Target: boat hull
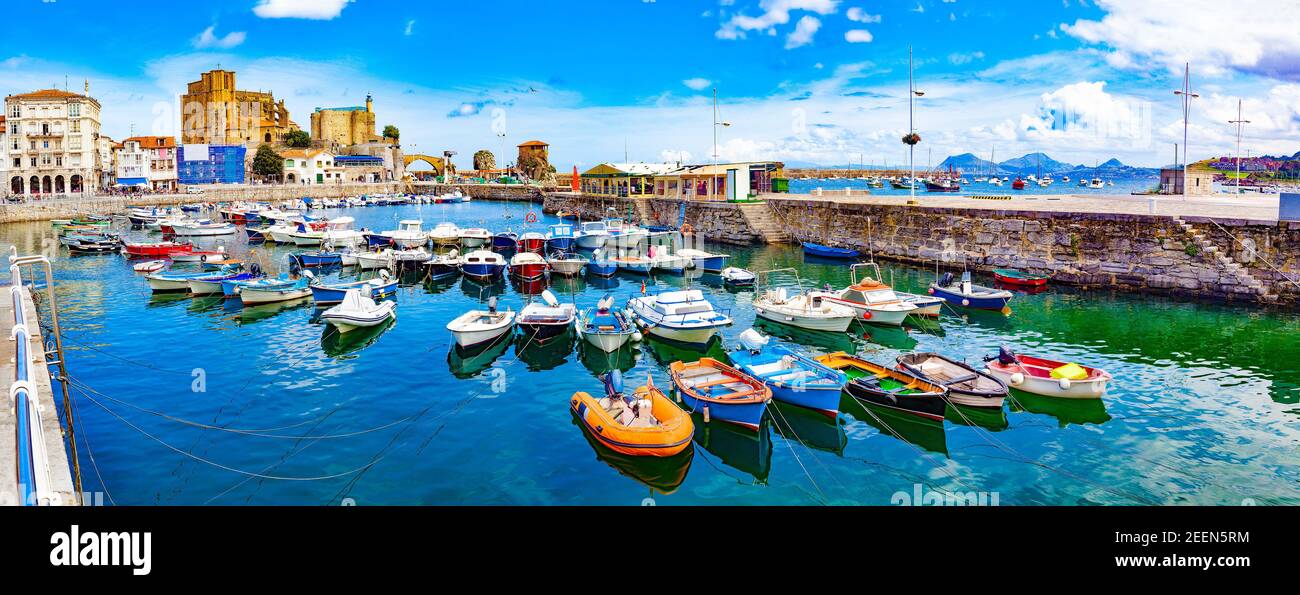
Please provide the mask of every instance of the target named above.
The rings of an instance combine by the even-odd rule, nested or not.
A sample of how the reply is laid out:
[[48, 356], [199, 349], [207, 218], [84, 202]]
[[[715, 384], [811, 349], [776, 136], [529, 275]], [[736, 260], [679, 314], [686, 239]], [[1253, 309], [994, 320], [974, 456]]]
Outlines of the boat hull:
[[531, 322], [524, 320], [517, 323], [522, 334], [529, 343], [540, 343], [565, 334], [571, 326], [572, 321], [561, 323], [547, 323]]
[[398, 284], [396, 280], [380, 285], [371, 285], [367, 282], [362, 282], [334, 287], [314, 285], [310, 287], [313, 301], [318, 304], [332, 304], [341, 303], [346, 296], [347, 289], [357, 289], [366, 286], [370, 287], [370, 298], [377, 301], [396, 294]]
[[338, 329], [340, 333], [346, 333], [357, 329], [374, 327], [385, 323], [396, 314], [389, 308], [377, 314], [364, 316], [353, 314], [346, 314], [328, 313], [322, 314], [321, 319]]
[[599, 277], [604, 277], [606, 278], [614, 276], [617, 272], [618, 266], [612, 263], [605, 263], [589, 262], [586, 268], [587, 272]]
[[526, 281], [538, 280], [544, 277], [547, 269], [547, 265], [541, 263], [533, 264], [529, 264], [519, 265], [511, 267], [511, 275], [518, 279]]
[[859, 401], [915, 415], [929, 419], [940, 421], [944, 419], [946, 408], [944, 399], [940, 396], [928, 393], [919, 396], [892, 394], [870, 389], [856, 382], [849, 382], [844, 390]]
[[663, 325], [649, 326], [638, 320], [646, 332], [651, 335], [674, 342], [691, 345], [707, 345], [718, 332], [717, 327], [693, 328], [673, 328]]
[[589, 250], [594, 250], [603, 248], [606, 244], [609, 236], [601, 233], [596, 235], [582, 235], [576, 238], [576, 244], [580, 249]]
[[767, 402], [736, 404], [725, 404], [700, 400], [692, 396], [689, 391], [683, 390], [679, 387], [677, 392], [686, 408], [693, 412], [702, 412], [707, 408], [710, 421], [721, 421], [737, 425], [748, 430], [759, 431], [763, 415], [767, 407]]
[[552, 273], [561, 276], [576, 276], [581, 274], [586, 264], [585, 261], [563, 260], [549, 262]]
[[942, 299], [954, 305], [973, 309], [999, 311], [1006, 309], [1011, 297], [968, 297], [940, 286], [932, 285], [930, 289], [931, 295]]
[[814, 317], [804, 316], [791, 312], [787, 312], [769, 307], [755, 305], [755, 312], [760, 317], [775, 322], [808, 330], [835, 332], [845, 332], [855, 319], [851, 316], [831, 317]]
[[598, 401], [590, 395], [580, 392], [574, 394], [570, 402], [571, 411], [585, 431], [603, 445], [621, 454], [638, 457], [672, 457], [690, 447], [695, 432], [694, 425], [689, 416], [679, 409], [660, 392], [652, 389], [651, 393], [652, 411], [660, 422], [659, 426], [633, 428], [621, 425], [602, 409]]
[[583, 339], [588, 343], [600, 349], [606, 353], [612, 353], [619, 350], [631, 340], [632, 336], [632, 331], [620, 333], [605, 333], [583, 332]]
[[270, 289], [243, 287], [239, 292], [239, 296], [245, 305], [283, 302], [304, 298], [310, 296], [312, 292], [308, 287], [281, 289]]
[[462, 264], [462, 272], [467, 276], [477, 279], [488, 279], [498, 277], [507, 266], [503, 263], [499, 264], [485, 263], [477, 263], [475, 264]]
[[860, 253], [855, 250], [837, 248], [806, 242], [803, 245], [804, 254], [821, 258], [849, 260], [858, 258]]

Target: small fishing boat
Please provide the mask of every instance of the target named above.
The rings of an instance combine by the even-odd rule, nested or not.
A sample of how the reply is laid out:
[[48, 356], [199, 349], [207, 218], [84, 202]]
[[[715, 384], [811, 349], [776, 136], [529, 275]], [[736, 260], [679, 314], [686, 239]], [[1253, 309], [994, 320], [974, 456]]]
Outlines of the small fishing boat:
[[[205, 271], [201, 272], [170, 272], [164, 271], [149, 274], [145, 277], [152, 291], [157, 292], [176, 292], [189, 290], [188, 280], [212, 276], [212, 272]], [[234, 269], [224, 269], [223, 273], [234, 273]]]
[[204, 296], [222, 293], [222, 283], [229, 281], [249, 281], [258, 279], [264, 276], [257, 265], [253, 265], [248, 272], [230, 272], [188, 279], [189, 293], [196, 296]]
[[459, 230], [459, 238], [461, 246], [466, 249], [480, 248], [490, 245], [492, 238], [491, 232], [483, 228], [464, 228]]
[[961, 281], [957, 282], [951, 272], [946, 273], [937, 281], [929, 286], [929, 294], [941, 298], [954, 305], [975, 309], [985, 310], [1004, 311], [1008, 309], [1008, 303], [1013, 297], [1012, 292], [976, 285], [971, 282], [971, 276], [969, 270], [962, 273]]
[[565, 333], [572, 325], [576, 317], [576, 307], [570, 303], [562, 305], [548, 289], [541, 292], [542, 303], [532, 302], [525, 306], [518, 315], [517, 322], [526, 340], [530, 343], [542, 342]]
[[575, 240], [573, 226], [569, 224], [557, 224], [550, 226], [545, 238], [546, 248], [547, 251], [568, 251], [573, 247]]
[[401, 220], [398, 225], [398, 229], [385, 231], [381, 235], [391, 239], [392, 243], [398, 248], [414, 248], [424, 246], [428, 241], [428, 237], [422, 228], [422, 221], [418, 220]]
[[194, 249], [191, 243], [162, 242], [161, 243], [145, 244], [140, 244], [126, 243], [124, 247], [128, 255], [132, 257], [167, 257], [173, 253], [190, 251]]
[[465, 255], [462, 260], [461, 270], [466, 276], [476, 279], [489, 279], [498, 277], [507, 265], [506, 260], [499, 254], [486, 250], [475, 250]]
[[896, 367], [931, 382], [947, 387], [949, 401], [958, 405], [981, 408], [1001, 408], [1008, 393], [1007, 387], [1002, 381], [983, 371], [969, 365], [935, 353], [912, 353], [898, 356]]
[[427, 272], [425, 278], [430, 280], [445, 279], [460, 274], [462, 260], [457, 250], [453, 249], [449, 253], [431, 255], [429, 259], [422, 264]]
[[588, 262], [586, 258], [578, 254], [570, 252], [556, 252], [546, 260], [552, 274], [569, 277], [581, 275]]
[[545, 276], [548, 266], [546, 260], [536, 253], [530, 252], [521, 252], [514, 255], [510, 260], [510, 275], [518, 279], [527, 281], [540, 279]]
[[390, 269], [394, 268], [394, 251], [390, 248], [386, 248], [379, 251], [359, 253], [355, 255], [357, 265], [361, 270]]
[[168, 265], [168, 260], [153, 260], [136, 264], [132, 267], [135, 272], [141, 272], [148, 273], [160, 271]]
[[575, 392], [570, 401], [571, 411], [587, 433], [605, 446], [623, 455], [666, 458], [679, 454], [691, 445], [695, 430], [691, 417], [654, 386], [648, 375], [647, 384], [634, 390], [631, 396], [625, 396], [621, 371], [614, 370], [602, 376], [602, 381], [605, 386], [605, 397], [597, 399], [584, 392]]
[[810, 256], [833, 259], [841, 259], [850, 260], [859, 257], [860, 252], [856, 250], [827, 246], [804, 241], [802, 245], [805, 254]]
[[342, 258], [340, 252], [320, 250], [315, 252], [303, 252], [290, 254], [290, 258], [295, 261], [304, 268], [337, 265], [342, 265]]
[[736, 286], [751, 286], [755, 284], [756, 278], [756, 274], [746, 269], [735, 267], [729, 267], [721, 271], [721, 276], [725, 284]]
[[611, 309], [615, 299], [611, 296], [607, 296], [598, 302], [596, 308], [587, 310], [581, 313], [577, 326], [578, 334], [589, 343], [609, 354], [618, 350], [630, 340], [639, 340], [640, 333], [623, 312]]
[[742, 349], [729, 354], [731, 361], [742, 371], [766, 384], [772, 390], [773, 399], [818, 411], [833, 418], [838, 414], [841, 392], [848, 379], [843, 372], [831, 369], [783, 344], [769, 346], [770, 339], [754, 329], [748, 329], [740, 335], [739, 339]]
[[993, 273], [995, 280], [1003, 283], [1020, 286], [1035, 287], [1045, 286], [1050, 278], [1046, 276], [1030, 273], [1014, 269], [994, 269]]
[[172, 226], [172, 234], [181, 237], [209, 237], [235, 234], [238, 230], [234, 224], [230, 223], [214, 223], [201, 221], [190, 224], [178, 224]]
[[849, 379], [844, 391], [859, 401], [897, 410], [933, 420], [944, 420], [947, 388], [914, 375], [909, 372], [889, 368], [840, 352], [818, 357], [817, 361], [833, 369], [845, 372]]
[[452, 334], [457, 345], [463, 349], [468, 349], [494, 342], [514, 329], [516, 322], [516, 315], [513, 311], [498, 312], [496, 296], [488, 299], [488, 307], [487, 311], [479, 310], [472, 310], [465, 313], [448, 323], [446, 327]]
[[581, 223], [580, 229], [575, 235], [575, 241], [580, 249], [587, 250], [595, 250], [604, 248], [609, 236], [605, 221]]
[[168, 258], [175, 262], [204, 262], [224, 260], [227, 256], [224, 246], [220, 246], [217, 250], [180, 250], [168, 254]]
[[[908, 316], [917, 310], [917, 306], [903, 299], [889, 286], [880, 281], [882, 275], [879, 266], [872, 262], [851, 265], [851, 284], [845, 289], [834, 292], [811, 292], [812, 296], [840, 306], [848, 307], [865, 322], [883, 325], [900, 326]], [[859, 279], [857, 269], [868, 269], [868, 274]]]
[[1026, 186], [1026, 181], [1018, 176], [1012, 183], [1012, 189], [1017, 190], [1024, 190]]
[[456, 224], [449, 222], [445, 222], [437, 225], [433, 231], [429, 232], [429, 239], [437, 246], [455, 246], [460, 245], [460, 240], [461, 231]]
[[320, 315], [320, 319], [338, 329], [340, 333], [345, 333], [361, 328], [375, 327], [385, 323], [396, 316], [395, 309], [397, 304], [392, 301], [381, 301], [377, 302], [364, 295], [361, 289], [349, 289], [342, 303], [326, 310]]
[[242, 302], [246, 305], [282, 302], [308, 297], [312, 293], [309, 284], [309, 279], [305, 276], [295, 280], [273, 279], [256, 280], [249, 282], [240, 282], [233, 284], [238, 288], [238, 294]]
[[512, 253], [517, 250], [519, 235], [511, 231], [505, 231], [494, 234], [491, 240], [493, 251], [504, 254], [508, 253]]
[[355, 289], [366, 291], [371, 299], [377, 300], [396, 295], [398, 284], [397, 280], [391, 278], [387, 270], [380, 269], [379, 278], [352, 282], [327, 284], [314, 279], [310, 286], [314, 303], [321, 305], [341, 303], [346, 296], [347, 291]]
[[256, 228], [251, 226], [244, 229], [247, 236], [247, 240], [249, 244], [261, 244], [266, 242], [269, 238], [269, 228]]
[[530, 252], [541, 255], [545, 252], [547, 240], [543, 234], [536, 232], [526, 232], [519, 236], [516, 249], [517, 252]]
[[679, 396], [686, 407], [693, 412], [701, 412], [706, 423], [714, 419], [735, 424], [754, 431], [758, 431], [765, 410], [772, 397], [772, 390], [760, 381], [713, 358], [705, 357], [696, 362], [689, 363], [678, 361], [670, 364], [670, 374]]
[[695, 268], [707, 273], [719, 273], [725, 269], [731, 255], [715, 253], [694, 249], [681, 249], [676, 252], [677, 256], [691, 259]]
[[821, 297], [806, 292], [791, 296], [784, 287], [763, 291], [753, 299], [753, 306], [758, 317], [799, 328], [816, 331], [845, 332], [852, 323], [856, 316], [851, 308], [834, 304]]
[[648, 257], [635, 253], [630, 253], [613, 257], [610, 261], [620, 269], [630, 273], [648, 275], [652, 272], [654, 265], [654, 260]]
[[586, 266], [586, 271], [598, 277], [607, 278], [614, 276], [618, 269], [617, 263], [604, 258], [601, 255], [602, 251], [598, 249], [593, 252], [591, 257]]
[[679, 275], [684, 274], [687, 269], [693, 267], [693, 260], [679, 255], [675, 255], [671, 254], [670, 249], [665, 247], [655, 247], [651, 246], [649, 257], [653, 264], [652, 265], [653, 270], [658, 270], [673, 274]]
[[630, 300], [628, 307], [634, 317], [634, 321], [648, 333], [672, 341], [694, 345], [706, 345], [717, 333], [720, 328], [732, 324], [732, 319], [727, 315], [717, 311], [700, 290], [668, 291], [655, 295], [637, 297]]
[[1012, 388], [1043, 396], [1073, 399], [1101, 399], [1113, 377], [1104, 370], [1042, 358], [1016, 354], [1003, 345], [997, 356], [987, 359], [986, 368], [990, 374]]
[[915, 294], [904, 292], [895, 291], [896, 295], [904, 302], [914, 305], [916, 309], [912, 311], [911, 315], [915, 316], [936, 318], [940, 316], [942, 307], [945, 302], [944, 299], [925, 294]]

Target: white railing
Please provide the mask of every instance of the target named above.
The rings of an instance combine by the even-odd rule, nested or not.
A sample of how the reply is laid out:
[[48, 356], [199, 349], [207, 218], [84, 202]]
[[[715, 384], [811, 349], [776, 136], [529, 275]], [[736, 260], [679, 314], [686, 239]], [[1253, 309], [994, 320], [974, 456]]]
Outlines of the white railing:
[[54, 411], [43, 411], [32, 372], [35, 364], [32, 354], [30, 324], [39, 325], [39, 321], [27, 321], [21, 270], [23, 264], [44, 263], [48, 268], [48, 260], [41, 256], [19, 257], [15, 246], [10, 257], [10, 272], [12, 285], [9, 291], [13, 309], [13, 325], [11, 336], [15, 346], [15, 373], [9, 392], [16, 420], [17, 473], [15, 479], [21, 506], [62, 504], [61, 497], [54, 489], [50, 471], [42, 422], [42, 414], [55, 415]]

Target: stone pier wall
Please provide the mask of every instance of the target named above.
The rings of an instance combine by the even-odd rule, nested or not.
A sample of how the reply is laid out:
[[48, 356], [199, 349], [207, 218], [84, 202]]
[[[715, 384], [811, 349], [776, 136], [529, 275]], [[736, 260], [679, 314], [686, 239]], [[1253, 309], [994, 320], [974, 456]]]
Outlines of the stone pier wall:
[[[767, 202], [778, 221], [794, 239], [858, 249], [879, 258], [932, 267], [938, 259], [949, 271], [963, 268], [986, 272], [996, 268], [1015, 268], [1050, 275], [1054, 282], [1089, 287], [1177, 295], [1216, 300], [1295, 303], [1300, 299], [1300, 289], [1283, 280], [1283, 273], [1300, 280], [1300, 223], [1227, 221], [1223, 232], [1207, 220], [1188, 218], [1182, 222], [1171, 217], [1146, 215], [945, 208], [862, 204], [803, 199], [772, 199]], [[1234, 250], [1229, 235], [1251, 240], [1254, 255], [1240, 245]], [[1264, 264], [1264, 260], [1276, 264], [1281, 274]]]
[[449, 184], [416, 182], [412, 185], [414, 193], [445, 194], [458, 191], [474, 200], [495, 200], [529, 202], [542, 202], [543, 192], [541, 188], [535, 186], [520, 184]]
[[633, 220], [642, 224], [673, 227], [678, 227], [681, 222], [681, 204], [686, 203], [684, 223], [689, 224], [699, 236], [709, 241], [738, 245], [760, 244], [765, 240], [751, 225], [737, 204], [714, 202], [686, 201], [675, 199], [645, 198], [625, 198], [564, 192], [560, 193], [547, 193], [544, 202], [544, 212], [551, 213], [562, 212], [580, 215], [583, 220], [595, 220], [611, 217], [628, 218], [629, 212], [634, 213]]

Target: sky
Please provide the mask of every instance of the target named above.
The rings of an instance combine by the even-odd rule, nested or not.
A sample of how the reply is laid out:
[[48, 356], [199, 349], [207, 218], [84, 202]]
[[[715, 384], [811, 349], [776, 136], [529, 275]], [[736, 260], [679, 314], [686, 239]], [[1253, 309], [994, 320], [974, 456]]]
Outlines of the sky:
[[[9, 27], [0, 42], [0, 94], [54, 87], [82, 90], [85, 80], [103, 107], [103, 133], [118, 139], [134, 134], [177, 134], [177, 98], [201, 72], [219, 67], [236, 71], [240, 89], [273, 91], [305, 130], [314, 108], [361, 105], [373, 93], [379, 126], [396, 125], [407, 153], [459, 152], [456, 161], [466, 168], [476, 149], [494, 151], [538, 138], [551, 144], [551, 162], [561, 169], [591, 167], [602, 162], [709, 162], [716, 147], [720, 160], [780, 160], [791, 164], [906, 163], [909, 46], [919, 96], [914, 106], [918, 167], [965, 151], [1000, 161], [1040, 150], [1061, 161], [1088, 165], [1114, 157], [1134, 166], [1171, 164], [1184, 132], [1181, 98], [1184, 63], [1191, 62], [1193, 92], [1189, 132], [1192, 159], [1235, 154], [1238, 99], [1244, 107], [1243, 153], [1291, 155], [1300, 147], [1300, 0], [762, 0], [496, 0], [485, 2], [366, 0], [244, 0], [122, 3], [85, 0], [6, 0], [8, 22], [59, 24], [57, 37], [46, 27]], [[715, 128], [711, 95], [717, 88], [719, 120], [731, 125]]]

